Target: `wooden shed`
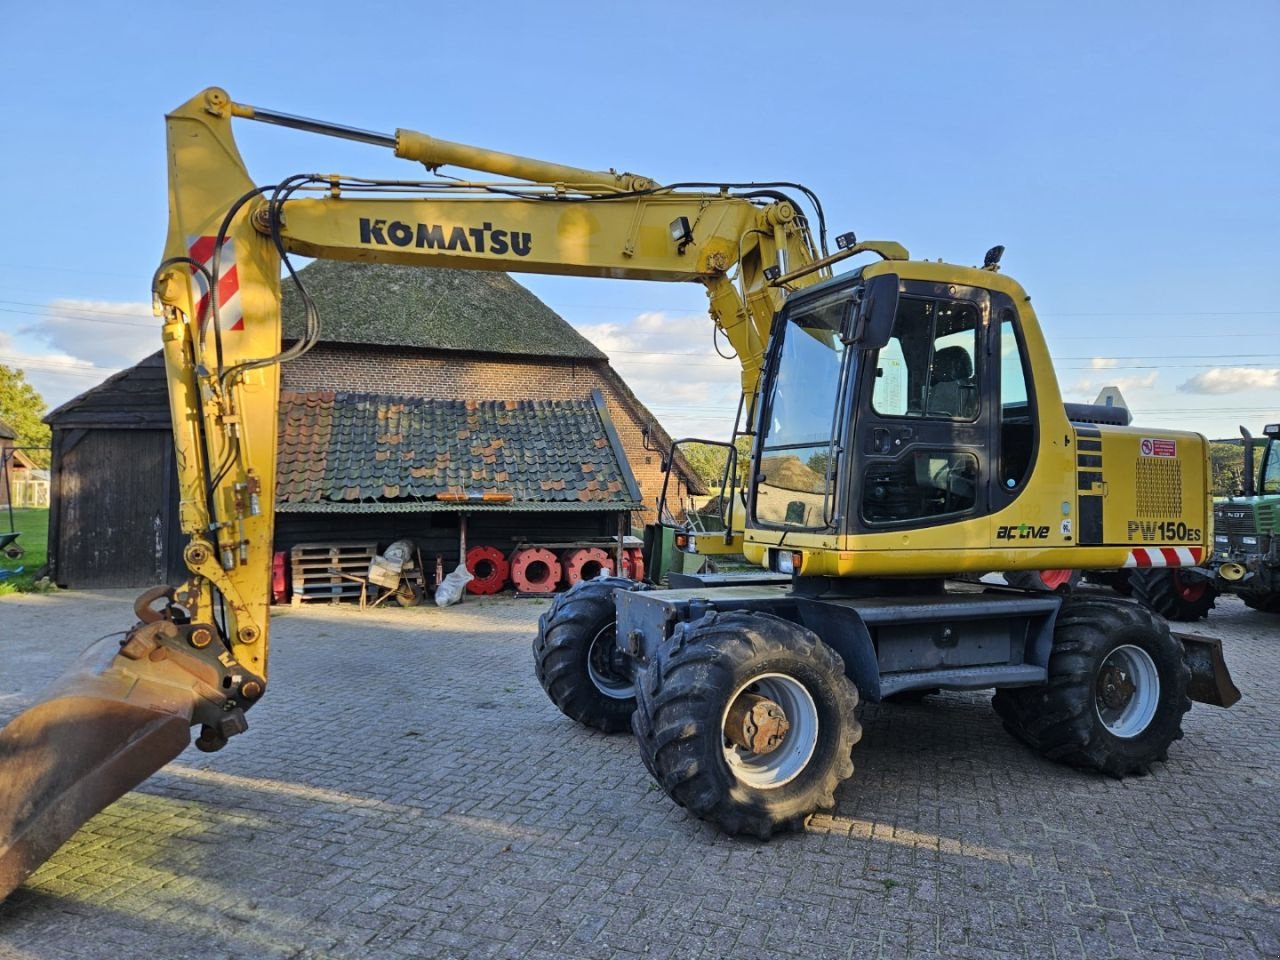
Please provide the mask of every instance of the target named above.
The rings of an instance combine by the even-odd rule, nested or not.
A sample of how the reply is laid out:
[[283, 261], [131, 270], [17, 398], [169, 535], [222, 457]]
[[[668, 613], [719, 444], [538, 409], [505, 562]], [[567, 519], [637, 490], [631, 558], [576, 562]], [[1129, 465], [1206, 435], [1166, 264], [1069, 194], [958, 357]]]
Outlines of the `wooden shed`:
[[[344, 417], [358, 403], [406, 404], [443, 430], [449, 403], [532, 405], [563, 427], [596, 418], [594, 445], [607, 448], [627, 482], [607, 496], [570, 505], [556, 496], [528, 498], [505, 507], [451, 507], [427, 497], [361, 496], [336, 502], [328, 496], [351, 485], [331, 477], [310, 492], [282, 486], [274, 540], [278, 551], [316, 540], [390, 541], [412, 535], [427, 556], [441, 556], [448, 565], [458, 562], [459, 526], [467, 514], [473, 543], [491, 543], [505, 548], [518, 541], [617, 536], [618, 524], [650, 520], [662, 481], [662, 451], [671, 440], [610, 365], [606, 356], [527, 290], [505, 275], [316, 261], [300, 271], [321, 312], [321, 342], [282, 369], [281, 466], [287, 472], [293, 435], [288, 414], [301, 397], [327, 394], [345, 398], [333, 410]], [[163, 362], [158, 353], [53, 411], [46, 419], [54, 431], [49, 553], [52, 576], [62, 586], [96, 587], [178, 581], [186, 576], [176, 515], [176, 481]], [[284, 336], [287, 342], [302, 335], [302, 312], [290, 285], [285, 285]], [[590, 481], [577, 475], [589, 458], [579, 458], [572, 470], [548, 460], [544, 480]], [[674, 495], [704, 492], [695, 473], [680, 459]], [[527, 423], [523, 433], [530, 443], [552, 445]], [[423, 436], [417, 453], [447, 437]]]
[[81, 588], [128, 586], [179, 581], [186, 573], [181, 557], [184, 544], [177, 523], [176, 474], [163, 358], [158, 352], [52, 411], [45, 419], [52, 429], [49, 559], [51, 575], [59, 585]]

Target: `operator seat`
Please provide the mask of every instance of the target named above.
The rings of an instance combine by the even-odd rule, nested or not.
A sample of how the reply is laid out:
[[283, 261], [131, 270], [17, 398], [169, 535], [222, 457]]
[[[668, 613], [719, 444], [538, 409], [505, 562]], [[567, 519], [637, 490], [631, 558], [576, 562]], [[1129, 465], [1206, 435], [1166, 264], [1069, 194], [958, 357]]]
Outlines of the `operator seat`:
[[973, 365], [969, 353], [961, 346], [950, 346], [937, 351], [934, 356], [930, 374], [930, 384], [926, 415], [963, 419], [972, 419], [977, 410], [977, 389], [973, 377]]

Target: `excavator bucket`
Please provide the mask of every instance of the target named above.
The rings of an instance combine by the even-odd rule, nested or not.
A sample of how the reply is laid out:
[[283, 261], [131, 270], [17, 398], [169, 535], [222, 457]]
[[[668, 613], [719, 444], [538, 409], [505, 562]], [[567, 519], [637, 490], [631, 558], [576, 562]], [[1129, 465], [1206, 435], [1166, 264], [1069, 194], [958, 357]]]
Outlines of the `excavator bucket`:
[[13, 891], [86, 821], [175, 758], [189, 745], [192, 723], [205, 723], [201, 748], [217, 749], [229, 735], [245, 730], [242, 686], [251, 681], [250, 696], [261, 692], [261, 681], [222, 668], [239, 666], [224, 655], [220, 663], [207, 628], [161, 621], [137, 625], [122, 642], [118, 635], [95, 642], [38, 703], [18, 715], [0, 733], [0, 900]]

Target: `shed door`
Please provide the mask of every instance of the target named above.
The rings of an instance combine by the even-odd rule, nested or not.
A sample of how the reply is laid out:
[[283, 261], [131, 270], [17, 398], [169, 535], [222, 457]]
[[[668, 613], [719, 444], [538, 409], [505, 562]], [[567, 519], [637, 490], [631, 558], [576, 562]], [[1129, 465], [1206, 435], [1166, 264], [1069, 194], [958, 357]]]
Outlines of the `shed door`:
[[78, 443], [61, 453], [57, 480], [60, 503], [57, 537], [57, 581], [71, 588], [140, 587], [171, 581], [172, 568], [181, 569], [180, 556], [175, 556], [176, 500], [170, 434], [160, 430], [94, 430], [85, 431]]

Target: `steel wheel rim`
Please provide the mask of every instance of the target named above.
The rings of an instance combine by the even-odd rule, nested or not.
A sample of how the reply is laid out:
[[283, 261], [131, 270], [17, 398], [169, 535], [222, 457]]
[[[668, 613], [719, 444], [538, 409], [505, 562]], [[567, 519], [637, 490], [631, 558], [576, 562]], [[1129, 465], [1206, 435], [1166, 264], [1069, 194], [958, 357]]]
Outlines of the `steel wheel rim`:
[[[779, 673], [767, 673], [756, 677], [741, 685], [728, 700], [721, 718], [721, 739], [724, 758], [737, 779], [748, 786], [760, 789], [776, 789], [795, 779], [807, 766], [816, 749], [820, 724], [816, 704], [806, 687], [793, 677]], [[748, 692], [756, 693], [778, 704], [785, 714], [790, 725], [781, 746], [766, 754], [756, 754], [732, 743], [726, 733], [730, 709], [741, 694]]]
[[597, 632], [590, 645], [587, 657], [587, 670], [591, 682], [600, 693], [614, 700], [626, 700], [635, 697], [635, 687], [633, 670], [618, 667], [623, 656], [616, 648], [615, 639], [616, 632], [614, 624], [609, 624]]
[[1155, 663], [1147, 651], [1135, 645], [1128, 644], [1117, 647], [1109, 653], [1099, 668], [1095, 693], [1095, 707], [1100, 720], [1112, 735], [1126, 739], [1135, 737], [1145, 731], [1156, 714], [1160, 695], [1160, 679]]

